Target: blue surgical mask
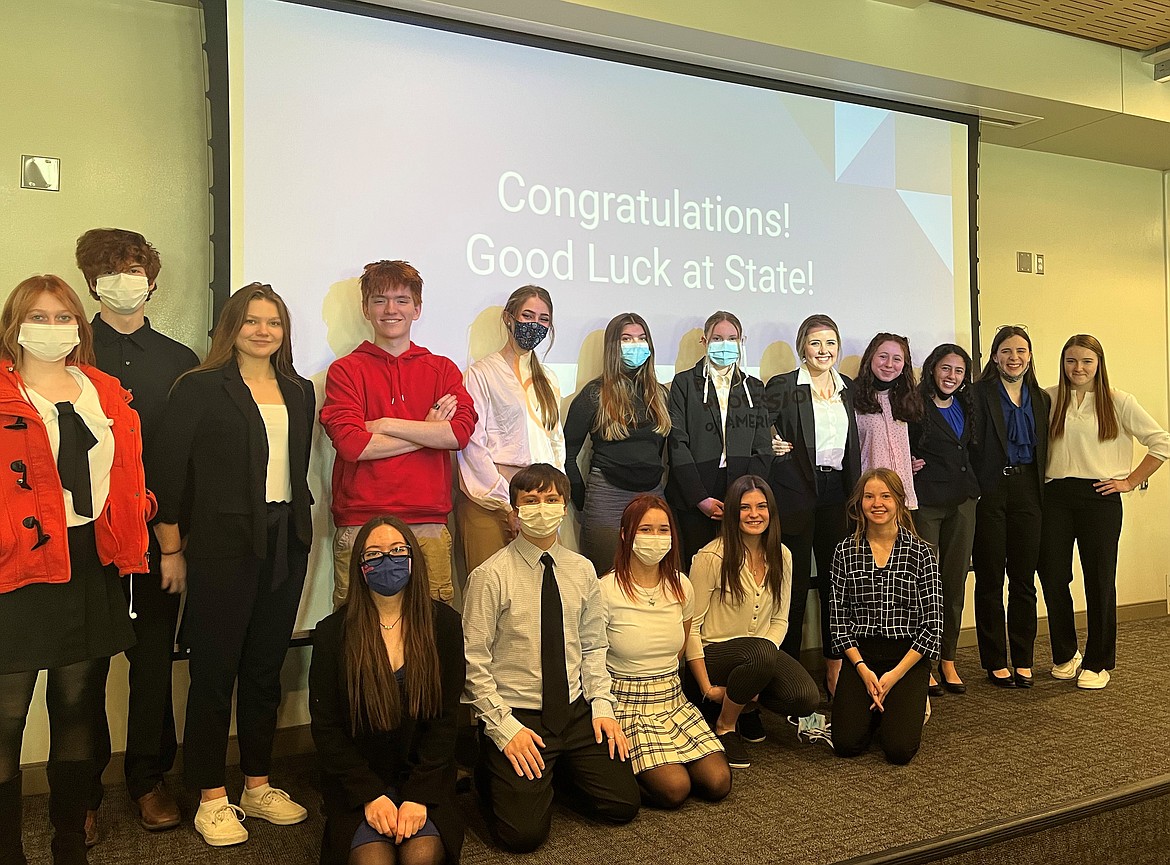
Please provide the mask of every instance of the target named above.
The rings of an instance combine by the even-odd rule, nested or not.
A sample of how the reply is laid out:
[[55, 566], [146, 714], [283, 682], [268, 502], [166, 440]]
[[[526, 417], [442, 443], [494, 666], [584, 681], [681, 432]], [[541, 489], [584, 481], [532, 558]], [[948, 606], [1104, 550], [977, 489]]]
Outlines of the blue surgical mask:
[[362, 571], [370, 589], [380, 595], [389, 597], [401, 593], [410, 581], [411, 569], [411, 557], [407, 555], [395, 556], [384, 554], [379, 557], [361, 564]]
[[707, 350], [707, 356], [710, 363], [719, 368], [724, 368], [736, 363], [739, 359], [740, 353], [740, 348], [737, 340], [716, 340], [708, 343]]
[[640, 368], [649, 358], [651, 353], [648, 345], [645, 342], [621, 343], [621, 357], [623, 362], [626, 367], [632, 370]]

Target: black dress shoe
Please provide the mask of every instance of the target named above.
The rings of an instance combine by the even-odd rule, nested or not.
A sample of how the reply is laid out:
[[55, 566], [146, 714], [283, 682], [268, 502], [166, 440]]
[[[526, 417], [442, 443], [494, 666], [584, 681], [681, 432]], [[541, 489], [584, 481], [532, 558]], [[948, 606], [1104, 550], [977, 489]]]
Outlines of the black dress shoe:
[[997, 677], [994, 672], [989, 670], [987, 674], [989, 681], [995, 686], [1008, 689], [1014, 689], [1016, 685], [1015, 677], [1011, 675], [1004, 677]]
[[932, 697], [939, 697], [944, 696], [945, 690], [942, 684], [936, 683], [928, 685], [928, 695]]
[[1014, 682], [1016, 687], [1022, 689], [1029, 689], [1033, 687], [1034, 683], [1034, 677], [1016, 672], [1013, 675]]
[[952, 682], [947, 680], [940, 665], [938, 672], [938, 679], [941, 683], [942, 687], [947, 691], [954, 694], [964, 694], [967, 690], [966, 684], [962, 682]]

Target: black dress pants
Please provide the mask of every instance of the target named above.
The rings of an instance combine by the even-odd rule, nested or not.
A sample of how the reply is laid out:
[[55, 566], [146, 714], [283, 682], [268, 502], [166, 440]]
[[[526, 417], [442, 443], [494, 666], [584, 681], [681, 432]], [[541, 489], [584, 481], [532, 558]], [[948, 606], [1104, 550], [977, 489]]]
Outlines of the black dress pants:
[[[1035, 465], [1028, 465], [1023, 472], [1006, 476], [996, 489], [984, 492], [977, 505], [975, 535], [972, 556], [975, 574], [974, 607], [981, 666], [988, 671], [1012, 667], [1029, 669], [1032, 665], [1037, 623], [1036, 571], [1039, 559], [1042, 511]], [[1007, 580], [1006, 638], [1003, 593], [1005, 572]]]
[[1116, 660], [1116, 572], [1118, 549], [1123, 517], [1123, 502], [1120, 494], [1101, 495], [1094, 488], [1095, 480], [1074, 478], [1051, 480], [1045, 487], [1039, 573], [1047, 608], [1054, 663], [1065, 663], [1073, 658], [1078, 646], [1070, 587], [1073, 579], [1072, 554], [1074, 542], [1078, 550], [1083, 572], [1088, 619], [1088, 637], [1081, 667], [1094, 672], [1114, 669]]
[[[255, 558], [190, 560], [188, 567], [188, 591], [180, 639], [189, 657], [190, 686], [186, 714], [184, 757], [186, 782], [194, 789], [213, 789], [224, 785], [233, 691], [237, 688], [236, 713], [241, 772], [248, 776], [268, 775], [281, 692], [280, 673], [296, 619], [306, 572], [307, 552], [294, 540], [289, 545], [287, 577], [274, 586], [271, 555], [263, 561]], [[270, 533], [269, 550], [275, 545], [274, 533]]]
[[608, 744], [595, 742], [591, 708], [582, 697], [570, 706], [570, 722], [561, 734], [554, 734], [542, 725], [540, 710], [512, 710], [516, 719], [540, 736], [546, 745], [540, 752], [546, 767], [541, 777], [532, 779], [517, 775], [509, 760], [481, 730], [480, 761], [476, 771], [477, 786], [488, 815], [489, 827], [497, 843], [509, 852], [520, 853], [534, 851], [547, 839], [551, 824], [554, 779], [571, 785], [592, 816], [611, 824], [627, 823], [636, 816], [640, 803], [640, 792], [629, 762], [609, 757]]
[[843, 471], [821, 472], [817, 471], [818, 503], [815, 509], [780, 515], [782, 542], [790, 551], [792, 558], [792, 583], [788, 630], [780, 648], [796, 660], [800, 659], [803, 628], [808, 591], [812, 585], [812, 565], [815, 557], [817, 573], [815, 584], [819, 595], [821, 644], [824, 658], [840, 657], [832, 654], [829, 627], [829, 575], [835, 547], [849, 533], [845, 506], [847, 494], [843, 488]]
[[[869, 709], [872, 699], [853, 664], [845, 662], [839, 679], [832, 712], [832, 737], [835, 753], [843, 757], [855, 756], [867, 750], [875, 735], [889, 762], [900, 766], [908, 763], [919, 750], [924, 721], [931, 661], [924, 657], [909, 670], [887, 694], [883, 702], [884, 711]], [[911, 646], [911, 640], [876, 638], [864, 638], [857, 642], [864, 662], [879, 678], [898, 664]]]

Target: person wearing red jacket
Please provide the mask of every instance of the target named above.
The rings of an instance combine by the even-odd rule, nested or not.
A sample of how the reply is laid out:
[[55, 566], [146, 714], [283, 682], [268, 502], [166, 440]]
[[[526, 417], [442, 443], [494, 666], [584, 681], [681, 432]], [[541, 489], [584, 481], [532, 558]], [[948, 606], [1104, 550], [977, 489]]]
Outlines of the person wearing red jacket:
[[154, 516], [154, 500], [145, 487], [139, 419], [119, 381], [93, 367], [92, 333], [76, 293], [56, 275], [27, 278], [13, 290], [0, 314], [0, 457], [11, 473], [0, 518], [0, 633], [4, 633], [4, 650], [0, 657], [0, 862], [22, 864], [20, 752], [26, 718], [40, 669], [48, 670], [46, 696], [52, 744], [47, 769], [50, 788], [49, 817], [55, 831], [51, 846], [55, 865], [86, 863], [85, 826], [87, 800], [105, 720], [104, 703], [110, 657], [132, 646], [135, 639], [119, 576], [147, 570], [147, 521]]
[[411, 342], [411, 327], [421, 314], [423, 281], [417, 270], [404, 260], [374, 262], [366, 266], [360, 281], [363, 315], [372, 325], [374, 337], [333, 363], [328, 370], [320, 419], [337, 452], [332, 475], [332, 511], [335, 524], [333, 605], [336, 611], [346, 602], [351, 548], [359, 528], [373, 517], [391, 514], [405, 521], [418, 537], [431, 579], [432, 598], [452, 602], [452, 541], [446, 525], [451, 509], [452, 468], [449, 450], [462, 450], [470, 438], [478, 417], [455, 363]]

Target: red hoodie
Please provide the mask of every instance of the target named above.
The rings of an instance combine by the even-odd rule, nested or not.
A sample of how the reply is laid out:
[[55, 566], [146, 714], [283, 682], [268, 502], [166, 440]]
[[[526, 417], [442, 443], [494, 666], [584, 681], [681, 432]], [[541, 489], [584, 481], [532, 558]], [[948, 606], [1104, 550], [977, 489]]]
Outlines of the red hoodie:
[[426, 448], [393, 457], [362, 461], [358, 458], [372, 438], [365, 422], [386, 417], [423, 421], [434, 403], [448, 392], [455, 395], [458, 406], [449, 424], [461, 450], [466, 445], [478, 419], [471, 398], [464, 387], [461, 374], [453, 362], [413, 343], [397, 358], [366, 340], [352, 353], [335, 361], [328, 370], [320, 419], [337, 452], [332, 475], [332, 512], [336, 526], [360, 525], [377, 515], [392, 514], [411, 524], [445, 523], [451, 510], [452, 465], [449, 451]]

